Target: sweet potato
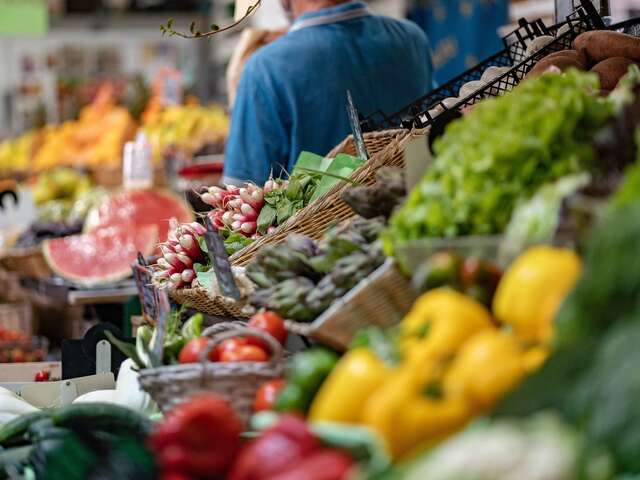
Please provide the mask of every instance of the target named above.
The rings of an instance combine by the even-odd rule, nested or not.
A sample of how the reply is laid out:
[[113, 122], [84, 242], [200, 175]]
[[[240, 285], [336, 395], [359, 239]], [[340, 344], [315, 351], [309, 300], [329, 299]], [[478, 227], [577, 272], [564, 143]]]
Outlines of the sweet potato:
[[622, 57], [611, 57], [596, 64], [591, 70], [599, 76], [601, 89], [606, 91], [610, 91], [614, 89], [620, 80], [628, 71], [629, 66], [636, 63], [629, 59]]
[[554, 58], [548, 58], [546, 57], [539, 61], [528, 73], [525, 78], [527, 79], [534, 78], [542, 74], [550, 68], [552, 67], [556, 67], [563, 72], [571, 68], [574, 68], [578, 70], [584, 70], [584, 66], [580, 62], [573, 58], [565, 56], [558, 56]]
[[595, 64], [612, 57], [624, 57], [633, 60], [640, 61], [640, 38], [625, 34], [611, 31], [598, 30], [596, 31], [590, 31], [580, 34], [574, 41], [572, 46], [575, 51], [584, 50], [591, 64]]
[[571, 59], [576, 61], [582, 65], [583, 69], [587, 70], [587, 59], [584, 51], [568, 50], [564, 50], [548, 54], [544, 59], [554, 59], [564, 58]]

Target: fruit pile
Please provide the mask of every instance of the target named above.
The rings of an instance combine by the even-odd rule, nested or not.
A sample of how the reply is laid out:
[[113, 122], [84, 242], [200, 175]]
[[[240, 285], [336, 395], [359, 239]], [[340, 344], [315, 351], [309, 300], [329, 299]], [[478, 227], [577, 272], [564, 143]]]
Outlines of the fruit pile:
[[46, 341], [37, 337], [31, 338], [22, 331], [13, 330], [0, 327], [0, 363], [12, 363], [37, 362], [44, 361], [46, 354]]

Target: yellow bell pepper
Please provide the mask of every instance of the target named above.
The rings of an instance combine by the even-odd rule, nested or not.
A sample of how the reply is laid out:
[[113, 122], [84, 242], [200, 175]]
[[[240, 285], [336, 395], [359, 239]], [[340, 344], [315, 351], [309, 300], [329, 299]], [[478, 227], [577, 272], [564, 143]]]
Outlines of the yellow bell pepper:
[[447, 396], [464, 398], [475, 406], [478, 411], [486, 411], [499, 399], [519, 384], [526, 374], [526, 366], [525, 356], [515, 337], [511, 334], [498, 331], [484, 331], [475, 335], [462, 346], [445, 375], [443, 383], [444, 391]]
[[580, 259], [572, 250], [547, 246], [537, 246], [529, 249], [518, 258], [507, 271], [499, 284], [493, 302], [493, 311], [498, 320], [513, 327], [515, 334], [525, 341], [548, 342], [553, 335], [553, 320], [560, 306], [578, 279], [582, 268]]
[[357, 348], [345, 354], [322, 385], [314, 399], [309, 412], [309, 420], [314, 421], [329, 421], [349, 423], [356, 423], [361, 420], [363, 408], [370, 395], [391, 376], [391, 370], [372, 351], [366, 348]]
[[471, 411], [463, 398], [431, 398], [423, 394], [424, 386], [411, 368], [401, 368], [370, 397], [365, 406], [363, 416], [363, 423], [374, 430], [383, 440], [390, 455], [395, 459], [409, 456], [438, 442], [462, 428], [471, 419]]
[[401, 324], [401, 353], [411, 361], [419, 364], [431, 356], [445, 356], [453, 354], [466, 339], [481, 330], [494, 328], [489, 311], [480, 303], [452, 289], [446, 288], [438, 288], [423, 294], [416, 302]]

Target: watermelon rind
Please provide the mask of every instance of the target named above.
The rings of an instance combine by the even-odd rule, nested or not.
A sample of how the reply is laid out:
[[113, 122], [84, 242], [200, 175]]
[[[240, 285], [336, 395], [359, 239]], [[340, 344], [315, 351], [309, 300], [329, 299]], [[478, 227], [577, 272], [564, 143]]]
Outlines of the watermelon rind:
[[[85, 219], [83, 233], [90, 233], [96, 229], [106, 225], [100, 225], [100, 216], [99, 212], [103, 202], [108, 202], [113, 198], [126, 193], [134, 193], [138, 190], [121, 190], [110, 195], [105, 198], [104, 201], [93, 207], [88, 213]], [[147, 190], [152, 193], [172, 199], [183, 211], [183, 217], [178, 219], [179, 222], [184, 223], [195, 221], [195, 216], [193, 212], [186, 201], [171, 191], [164, 189]], [[160, 238], [159, 241], [166, 241], [166, 238]], [[165, 220], [169, 221], [170, 217]]]
[[[45, 261], [51, 270], [58, 276], [75, 285], [85, 288], [89, 288], [102, 287], [117, 283], [131, 276], [132, 270], [130, 264], [124, 265], [121, 271], [117, 271], [109, 274], [104, 274], [99, 277], [92, 277], [80, 276], [65, 270], [63, 265], [59, 265], [57, 261], [53, 258], [50, 248], [51, 243], [61, 239], [53, 239], [51, 240], [45, 240], [42, 244], [42, 251]], [[153, 231], [148, 241], [146, 247], [140, 251], [145, 257], [151, 255], [156, 247], [158, 238], [156, 225], [147, 225], [142, 227], [146, 230]]]

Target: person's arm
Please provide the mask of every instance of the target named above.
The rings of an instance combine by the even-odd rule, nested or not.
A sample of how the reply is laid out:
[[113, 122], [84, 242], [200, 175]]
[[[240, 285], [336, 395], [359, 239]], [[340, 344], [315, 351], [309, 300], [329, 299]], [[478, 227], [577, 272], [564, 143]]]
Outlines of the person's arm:
[[261, 185], [269, 178], [270, 174], [279, 175], [282, 168], [286, 168], [289, 150], [289, 134], [286, 125], [288, 115], [283, 111], [284, 107], [270, 76], [261, 64], [252, 58], [246, 65], [239, 84], [235, 103], [232, 113], [230, 131], [226, 149], [223, 182], [230, 184], [237, 184], [248, 181]]

